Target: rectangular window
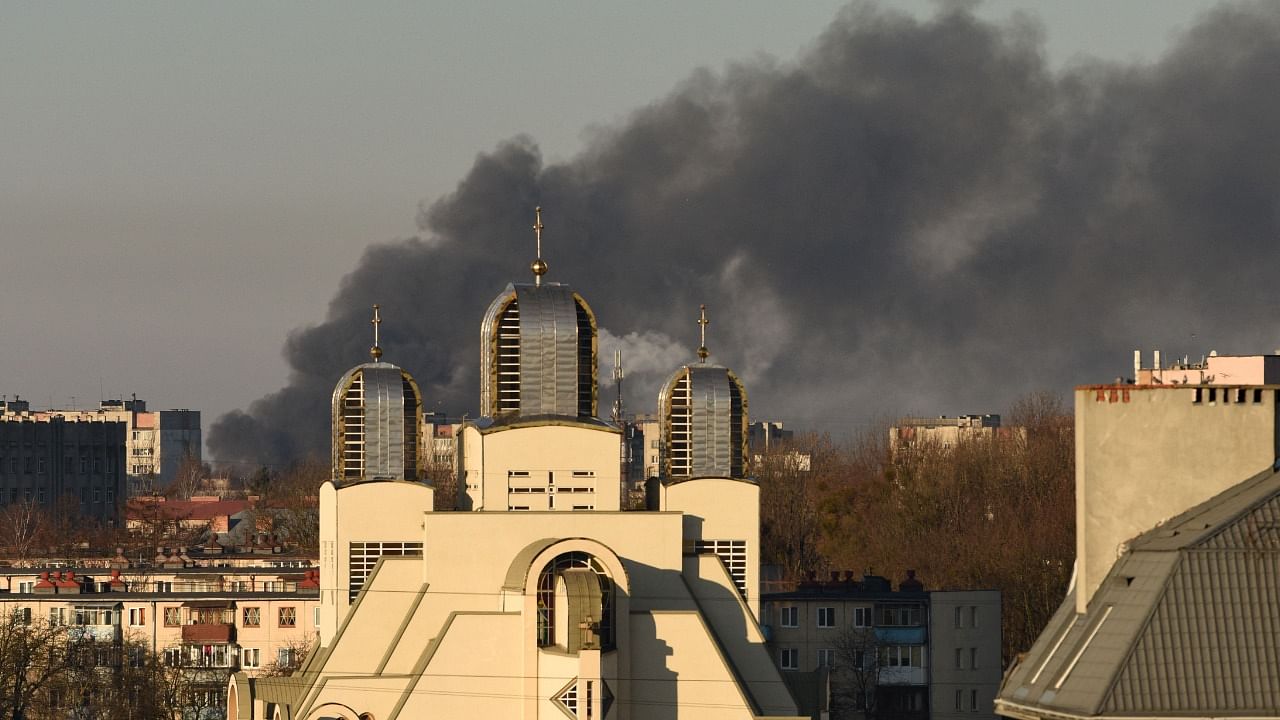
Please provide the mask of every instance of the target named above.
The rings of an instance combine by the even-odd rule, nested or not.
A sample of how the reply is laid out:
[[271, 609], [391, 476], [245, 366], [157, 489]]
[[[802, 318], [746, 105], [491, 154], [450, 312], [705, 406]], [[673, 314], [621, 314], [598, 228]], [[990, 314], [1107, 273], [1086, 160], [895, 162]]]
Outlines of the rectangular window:
[[316, 605], [313, 609], [313, 626], [318, 628], [320, 624], [320, 607]]
[[835, 663], [835, 649], [825, 648], [817, 650], [817, 663], [819, 667], [833, 667]]
[[977, 689], [970, 690], [970, 711], [977, 711], [978, 707], [978, 702], [977, 691]]
[[695, 553], [700, 554], [710, 553], [718, 556], [723, 562], [740, 594], [745, 598], [747, 594], [747, 579], [746, 540], [696, 540], [695, 545]]
[[816, 623], [817, 627], [824, 628], [834, 628], [836, 624], [834, 607], [817, 607]]
[[181, 619], [180, 608], [176, 607], [167, 607], [163, 609], [163, 624], [167, 627], [175, 627], [181, 625]]
[[963, 608], [960, 606], [956, 606], [954, 610], [954, 628], [962, 628], [962, 612]]
[[978, 619], [977, 606], [969, 606], [969, 626], [972, 628], [978, 628]]
[[243, 610], [243, 618], [242, 623], [243, 627], [259, 627], [261, 619], [260, 607], [245, 607]]
[[20, 581], [18, 584], [18, 593], [32, 593], [34, 586], [34, 581]]
[[978, 648], [969, 648], [969, 669], [978, 669]]
[[172, 581], [156, 581], [154, 584], [154, 591], [158, 593], [168, 593], [173, 592], [173, 585]]
[[94, 487], [92, 492], [93, 498], [93, 503], [101, 503], [101, 488]]
[[964, 690], [955, 690], [955, 710], [959, 711], [963, 710], [963, 702]]
[[243, 668], [251, 669], [260, 667], [260, 650], [257, 648], [242, 648], [241, 653], [241, 663]]
[[423, 557], [423, 544], [419, 542], [375, 542], [352, 542], [349, 546], [349, 601], [354, 601], [373, 570], [379, 558], [383, 556], [402, 556]]
[[133, 608], [129, 610], [129, 626], [141, 626], [145, 625], [145, 608]]
[[62, 607], [55, 607], [50, 609], [50, 617], [49, 621], [51, 625], [66, 625], [66, 609]]
[[853, 625], [856, 627], [867, 627], [871, 626], [871, 618], [872, 620], [871, 608], [861, 608], [855, 608], [853, 614]]
[[19, 610], [19, 622], [24, 625], [30, 625], [32, 615], [32, 611], [30, 607], [24, 607]]
[[288, 667], [293, 664], [295, 656], [293, 648], [279, 648], [277, 652], [277, 665], [284, 667]]
[[964, 669], [963, 660], [963, 648], [956, 648], [954, 652], [954, 665], [955, 669]]
[[782, 648], [780, 651], [780, 668], [783, 670], [799, 670], [798, 660], [799, 652], [797, 648]]
[[921, 608], [917, 605], [886, 605], [881, 607], [881, 626], [917, 626], [921, 624]]
[[115, 489], [112, 487], [106, 487], [106, 501], [109, 503], [114, 503], [115, 497]]
[[296, 608], [291, 606], [287, 606], [278, 608], [278, 627], [285, 628], [291, 628], [296, 626]]
[[791, 606], [780, 608], [780, 626], [786, 628], [795, 628], [799, 626], [798, 613], [798, 607]]
[[914, 646], [888, 646], [880, 648], [880, 666], [885, 667], [923, 667], [923, 646], [916, 645]]

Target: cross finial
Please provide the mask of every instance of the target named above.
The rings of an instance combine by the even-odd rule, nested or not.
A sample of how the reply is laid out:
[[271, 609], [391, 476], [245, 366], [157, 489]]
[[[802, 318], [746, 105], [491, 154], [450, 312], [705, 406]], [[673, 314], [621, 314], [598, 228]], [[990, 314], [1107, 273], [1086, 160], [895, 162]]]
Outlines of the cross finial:
[[370, 350], [370, 353], [374, 362], [378, 362], [382, 355], [382, 350], [379, 344], [379, 335], [380, 325], [382, 321], [379, 314], [380, 306], [377, 304], [373, 304], [373, 319], [371, 320], [374, 330], [374, 343]]
[[697, 352], [701, 362], [705, 363], [709, 355], [709, 351], [706, 346], [706, 327], [710, 322], [706, 316], [706, 304], [700, 305], [700, 316], [698, 323], [700, 326], [700, 346]]
[[536, 258], [531, 265], [531, 269], [535, 277], [535, 285], [540, 287], [541, 281], [541, 277], [548, 271], [548, 265], [541, 257], [541, 235], [544, 228], [541, 218], [542, 208], [539, 206], [535, 208], [535, 224], [532, 226], [535, 231], [536, 245]]

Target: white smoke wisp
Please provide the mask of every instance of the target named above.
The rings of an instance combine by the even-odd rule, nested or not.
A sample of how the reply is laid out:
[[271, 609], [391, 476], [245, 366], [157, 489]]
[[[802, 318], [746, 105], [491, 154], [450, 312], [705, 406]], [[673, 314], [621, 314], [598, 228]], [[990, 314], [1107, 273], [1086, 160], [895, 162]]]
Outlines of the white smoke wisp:
[[664, 333], [651, 330], [635, 331], [618, 336], [603, 328], [598, 329], [602, 408], [617, 396], [612, 377], [615, 351], [621, 351], [622, 365], [625, 371], [624, 386], [624, 403], [629, 412], [653, 413], [661, 383], [679, 367], [694, 360], [694, 352]]

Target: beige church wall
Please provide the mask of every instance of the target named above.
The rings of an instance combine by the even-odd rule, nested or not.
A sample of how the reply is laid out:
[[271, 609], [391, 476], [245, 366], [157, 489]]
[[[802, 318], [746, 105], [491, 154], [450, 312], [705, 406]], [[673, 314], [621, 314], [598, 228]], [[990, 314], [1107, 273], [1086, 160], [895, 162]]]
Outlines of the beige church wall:
[[429, 486], [409, 481], [369, 481], [337, 488], [330, 482], [322, 483], [320, 490], [321, 529], [320, 539], [322, 608], [321, 613], [321, 639], [326, 643], [332, 638], [349, 607], [348, 593], [350, 568], [349, 543], [353, 541], [384, 541], [401, 542], [421, 540], [422, 513], [433, 508], [434, 489]]
[[686, 541], [703, 540], [745, 540], [747, 544], [746, 570], [747, 604], [753, 614], [759, 618], [759, 486], [754, 482], [724, 478], [702, 478], [686, 481], [661, 484], [661, 509], [684, 512], [683, 531]]
[[1123, 543], [1159, 523], [1270, 467], [1277, 457], [1276, 386], [1258, 388], [1257, 402], [1252, 388], [1223, 387], [1121, 385], [1084, 387], [1075, 390], [1077, 549], [1077, 612], [1084, 612], [1092, 595], [1118, 556]]
[[359, 612], [351, 613], [336, 642], [330, 642], [330, 653], [324, 664], [324, 672], [349, 672], [351, 668], [376, 668], [397, 638], [400, 619], [406, 617], [418, 597], [421, 586], [420, 558], [381, 558], [363, 594], [358, 599]]
[[678, 577], [682, 566], [681, 517], [678, 513], [647, 512], [531, 513], [433, 513], [426, 520], [425, 539], [428, 551], [427, 574], [433, 591], [458, 594], [456, 600], [469, 602], [469, 597], [478, 596], [488, 603], [487, 609], [496, 610], [503, 607], [502, 587], [508, 570], [517, 554], [533, 542], [550, 538], [589, 538], [615, 551], [625, 549], [622, 560], [630, 587], [634, 588], [630, 601], [633, 607], [649, 607], [688, 595]]
[[541, 651], [538, 658], [536, 690], [536, 707], [537, 717], [558, 720], [566, 716], [550, 699], [558, 694], [570, 681], [579, 677], [581, 673], [580, 660], [578, 656], [545, 651]]
[[738, 689], [732, 673], [716, 650], [716, 644], [695, 612], [675, 611], [633, 612], [630, 619], [632, 643], [632, 686], [634, 695], [632, 720], [673, 720], [678, 717], [695, 717], [712, 720], [750, 720], [754, 717], [748, 702]]
[[706, 621], [722, 645], [722, 649], [743, 680], [753, 688], [756, 700], [767, 715], [794, 713], [794, 704], [766, 648], [763, 634], [753, 615], [748, 612], [745, 604], [719, 558], [713, 555], [697, 555], [684, 558], [684, 576]]
[[431, 657], [420, 679], [410, 690], [408, 701], [400, 714], [400, 718], [509, 718], [522, 716], [522, 694], [520, 642], [520, 619], [517, 615], [489, 614], [459, 614], [454, 617]]
[[[508, 494], [509, 471], [528, 472], [528, 481], [519, 483], [546, 488], [549, 476], [557, 487], [592, 487], [593, 493], [555, 493], [556, 510], [568, 510], [574, 505], [591, 505], [595, 510], [611, 511], [620, 509], [620, 433], [610, 428], [590, 428], [566, 424], [525, 427], [482, 433], [474, 427], [466, 427], [462, 434], [463, 448], [462, 453], [463, 489], [470, 502], [470, 510], [505, 511], [513, 504], [528, 506], [530, 510], [548, 509], [549, 493], [530, 493]], [[574, 477], [574, 471], [593, 473], [590, 477]]]

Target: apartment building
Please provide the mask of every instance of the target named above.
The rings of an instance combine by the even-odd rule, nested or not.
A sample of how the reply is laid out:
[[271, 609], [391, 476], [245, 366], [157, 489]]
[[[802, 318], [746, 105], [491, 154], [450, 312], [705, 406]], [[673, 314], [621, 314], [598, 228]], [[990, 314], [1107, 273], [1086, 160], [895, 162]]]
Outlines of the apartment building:
[[125, 496], [126, 424], [103, 417], [70, 418], [48, 413], [31, 412], [25, 401], [6, 401], [0, 417], [0, 506], [31, 502], [49, 509], [59, 505], [75, 507], [80, 514], [107, 524], [119, 525]]
[[857, 580], [848, 572], [825, 581], [810, 579], [791, 591], [763, 595], [762, 621], [776, 665], [793, 684], [800, 684], [802, 673], [829, 672], [830, 682], [829, 710], [832, 718], [861, 717], [869, 710], [880, 716], [909, 719], [993, 718], [992, 703], [1001, 679], [1001, 596], [997, 590], [927, 591], [911, 572], [895, 591], [888, 579], [868, 574]]

